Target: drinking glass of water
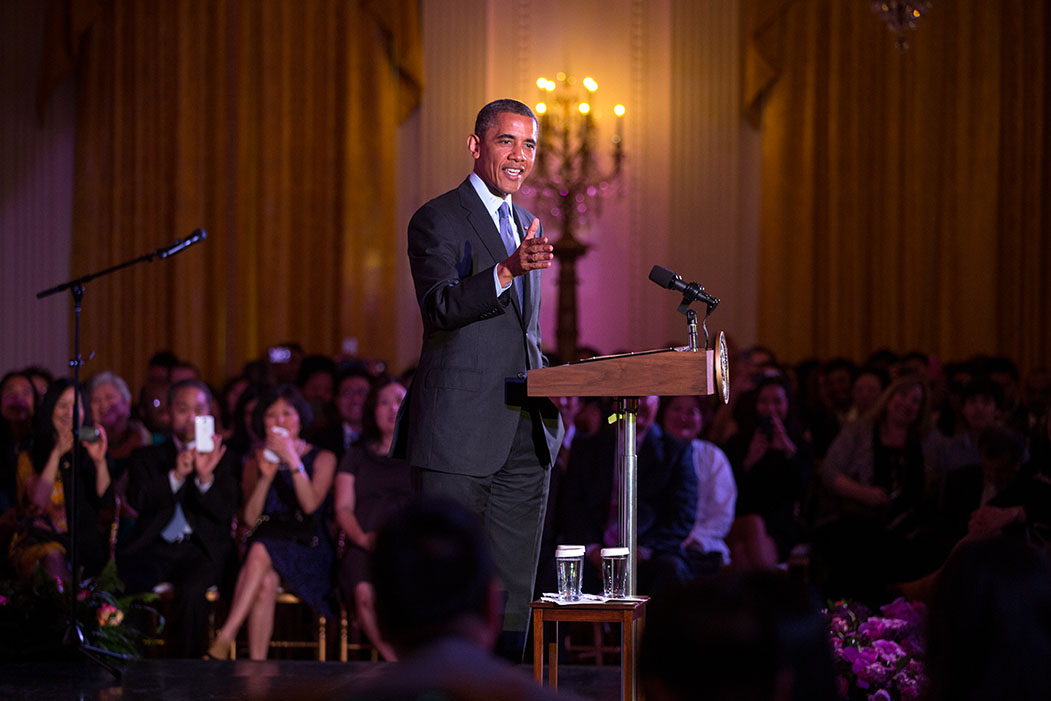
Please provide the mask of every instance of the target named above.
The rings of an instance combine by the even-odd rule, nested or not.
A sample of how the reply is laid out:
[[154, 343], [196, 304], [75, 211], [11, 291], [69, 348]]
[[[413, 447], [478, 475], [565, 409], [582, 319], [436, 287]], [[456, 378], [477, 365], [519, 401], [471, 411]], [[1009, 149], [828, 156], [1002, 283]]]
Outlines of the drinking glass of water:
[[579, 600], [581, 595], [583, 562], [585, 550], [584, 546], [568, 545], [559, 545], [556, 549], [556, 557], [558, 588], [559, 599], [565, 601], [574, 601]]
[[623, 598], [627, 595], [626, 584], [629, 554], [630, 550], [626, 547], [609, 547], [601, 549], [602, 567], [603, 595], [607, 598]]

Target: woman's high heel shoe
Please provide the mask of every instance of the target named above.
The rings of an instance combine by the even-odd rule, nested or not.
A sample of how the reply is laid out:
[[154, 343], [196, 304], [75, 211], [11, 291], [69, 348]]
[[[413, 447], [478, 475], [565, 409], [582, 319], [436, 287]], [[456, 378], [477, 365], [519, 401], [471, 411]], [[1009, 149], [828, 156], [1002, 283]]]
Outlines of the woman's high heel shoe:
[[228, 660], [233, 659], [233, 648], [235, 641], [219, 636], [215, 640], [210, 647], [204, 658], [212, 660]]

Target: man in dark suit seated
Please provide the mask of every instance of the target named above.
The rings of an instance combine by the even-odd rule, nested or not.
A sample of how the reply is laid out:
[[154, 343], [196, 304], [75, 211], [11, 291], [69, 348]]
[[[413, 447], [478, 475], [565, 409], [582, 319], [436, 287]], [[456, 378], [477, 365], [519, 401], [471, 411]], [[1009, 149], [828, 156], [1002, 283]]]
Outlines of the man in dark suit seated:
[[445, 500], [424, 500], [408, 504], [378, 530], [372, 557], [372, 582], [366, 590], [366, 615], [374, 615], [383, 638], [394, 648], [399, 662], [379, 670], [379, 676], [358, 687], [351, 697], [376, 701], [387, 699], [443, 699], [468, 701], [473, 699], [538, 700], [557, 698], [555, 694], [537, 685], [529, 675], [493, 655], [491, 647], [501, 633], [503, 613], [501, 588], [479, 519], [458, 503]]
[[219, 435], [214, 436], [215, 450], [206, 453], [198, 452], [193, 445], [195, 418], [210, 413], [211, 395], [206, 383], [191, 379], [173, 385], [169, 394], [171, 432], [165, 443], [138, 449], [131, 456], [128, 500], [139, 514], [127, 543], [118, 554], [118, 570], [129, 592], [149, 591], [162, 582], [172, 583], [176, 610], [167, 625], [171, 657], [200, 657], [206, 649], [208, 604], [205, 597], [208, 588], [221, 582], [225, 566], [232, 550], [231, 523], [237, 508], [237, 488], [232, 466], [222, 459], [225, 452]]
[[[669, 586], [689, 580], [695, 573], [689, 554], [681, 547], [694, 523], [697, 494], [697, 480], [692, 461], [693, 453], [690, 444], [666, 434], [655, 422], [657, 397], [640, 398], [637, 417], [637, 497], [638, 593], [650, 595], [658, 594]], [[618, 513], [615, 500], [619, 498], [620, 488], [615, 479], [616, 436], [613, 430], [607, 428], [595, 435], [576, 439], [570, 454], [557, 536], [560, 543], [586, 545], [587, 559], [593, 567], [584, 567], [584, 591], [599, 592], [600, 553], [601, 547], [620, 545], [626, 541], [616, 532]], [[553, 571], [548, 570], [545, 588], [553, 583]]]

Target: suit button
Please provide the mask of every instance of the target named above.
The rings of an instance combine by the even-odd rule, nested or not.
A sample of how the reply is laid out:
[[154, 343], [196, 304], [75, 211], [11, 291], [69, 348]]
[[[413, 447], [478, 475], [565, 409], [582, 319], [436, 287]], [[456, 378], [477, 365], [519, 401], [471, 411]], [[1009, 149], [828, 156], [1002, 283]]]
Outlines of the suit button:
[[519, 372], [517, 376], [520, 379], [525, 379], [526, 377], [526, 373], [524, 372]]

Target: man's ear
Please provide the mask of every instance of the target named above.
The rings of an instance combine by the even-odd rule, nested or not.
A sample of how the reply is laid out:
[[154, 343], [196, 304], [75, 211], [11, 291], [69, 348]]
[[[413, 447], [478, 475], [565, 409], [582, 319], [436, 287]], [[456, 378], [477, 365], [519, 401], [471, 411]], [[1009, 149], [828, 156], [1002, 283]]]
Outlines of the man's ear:
[[471, 134], [468, 138], [467, 143], [468, 149], [474, 159], [478, 159], [480, 156], [480, 138], [475, 134]]

